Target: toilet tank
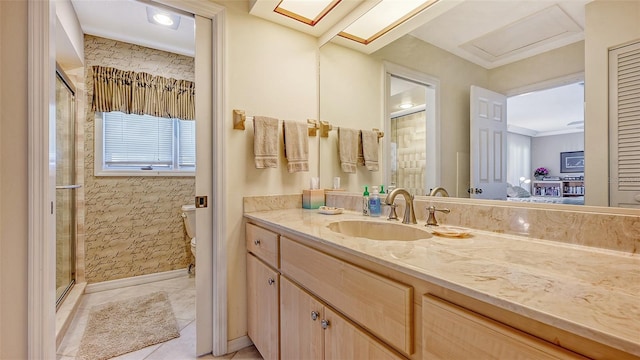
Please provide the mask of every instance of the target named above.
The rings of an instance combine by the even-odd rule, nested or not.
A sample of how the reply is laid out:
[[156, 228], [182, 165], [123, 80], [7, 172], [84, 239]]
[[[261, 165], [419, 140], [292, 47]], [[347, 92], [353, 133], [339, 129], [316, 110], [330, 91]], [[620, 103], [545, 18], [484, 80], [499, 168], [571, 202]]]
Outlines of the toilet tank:
[[186, 231], [189, 238], [194, 238], [196, 235], [196, 230], [195, 205], [191, 204], [181, 206], [182, 214]]

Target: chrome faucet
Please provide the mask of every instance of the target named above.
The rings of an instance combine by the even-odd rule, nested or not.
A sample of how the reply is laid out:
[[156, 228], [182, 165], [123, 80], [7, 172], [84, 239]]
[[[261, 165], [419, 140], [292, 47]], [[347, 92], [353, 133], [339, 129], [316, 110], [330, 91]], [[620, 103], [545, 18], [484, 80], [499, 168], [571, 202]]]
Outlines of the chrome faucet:
[[392, 206], [394, 203], [395, 198], [398, 194], [402, 194], [405, 200], [405, 210], [403, 219], [402, 223], [407, 224], [417, 224], [414, 209], [413, 202], [414, 196], [409, 193], [406, 189], [402, 188], [396, 188], [388, 194], [385, 200], [385, 204]]
[[435, 196], [439, 193], [441, 193], [441, 195], [445, 197], [449, 197], [449, 195], [445, 188], [441, 187], [435, 187], [437, 188], [433, 188], [429, 194], [429, 196]]

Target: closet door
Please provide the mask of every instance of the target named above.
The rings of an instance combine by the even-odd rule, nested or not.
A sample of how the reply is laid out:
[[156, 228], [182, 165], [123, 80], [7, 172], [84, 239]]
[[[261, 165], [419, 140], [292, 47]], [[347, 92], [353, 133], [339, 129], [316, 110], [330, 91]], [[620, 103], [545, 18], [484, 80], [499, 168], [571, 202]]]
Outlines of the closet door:
[[609, 116], [610, 142], [610, 206], [634, 208], [640, 208], [640, 53], [640, 41], [632, 44], [611, 50], [609, 54], [609, 79], [610, 112]]

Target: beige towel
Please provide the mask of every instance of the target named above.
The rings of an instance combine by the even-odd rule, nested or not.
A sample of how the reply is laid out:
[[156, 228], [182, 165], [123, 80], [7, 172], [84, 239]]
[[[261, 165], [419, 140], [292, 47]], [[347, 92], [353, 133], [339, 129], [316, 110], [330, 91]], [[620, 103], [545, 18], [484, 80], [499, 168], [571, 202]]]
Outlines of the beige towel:
[[360, 132], [359, 130], [344, 128], [338, 128], [338, 134], [339, 156], [342, 170], [347, 173], [356, 173], [356, 165], [358, 156], [358, 152]]
[[254, 116], [254, 147], [255, 165], [257, 169], [270, 168], [278, 168], [278, 150], [279, 146], [278, 137], [278, 119], [261, 116]]
[[362, 146], [364, 158], [364, 164], [369, 171], [378, 171], [379, 167], [378, 160], [378, 132], [374, 131], [366, 130], [362, 130]]
[[366, 165], [365, 164], [365, 160], [363, 152], [362, 133], [362, 131], [359, 131], [358, 138], [358, 148], [357, 165], [362, 166]]
[[285, 148], [285, 156], [288, 162], [287, 167], [289, 173], [310, 171], [308, 169], [308, 124], [292, 121], [284, 121], [283, 131]]

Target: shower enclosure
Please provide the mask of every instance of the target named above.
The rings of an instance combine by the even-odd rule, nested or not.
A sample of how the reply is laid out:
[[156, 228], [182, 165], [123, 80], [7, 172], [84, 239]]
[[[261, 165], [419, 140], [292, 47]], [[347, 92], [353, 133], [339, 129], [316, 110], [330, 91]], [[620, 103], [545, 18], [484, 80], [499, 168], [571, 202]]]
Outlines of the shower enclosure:
[[75, 282], [76, 211], [76, 192], [80, 185], [76, 185], [75, 168], [75, 91], [71, 83], [62, 71], [58, 69], [56, 79], [56, 308], [58, 308]]

